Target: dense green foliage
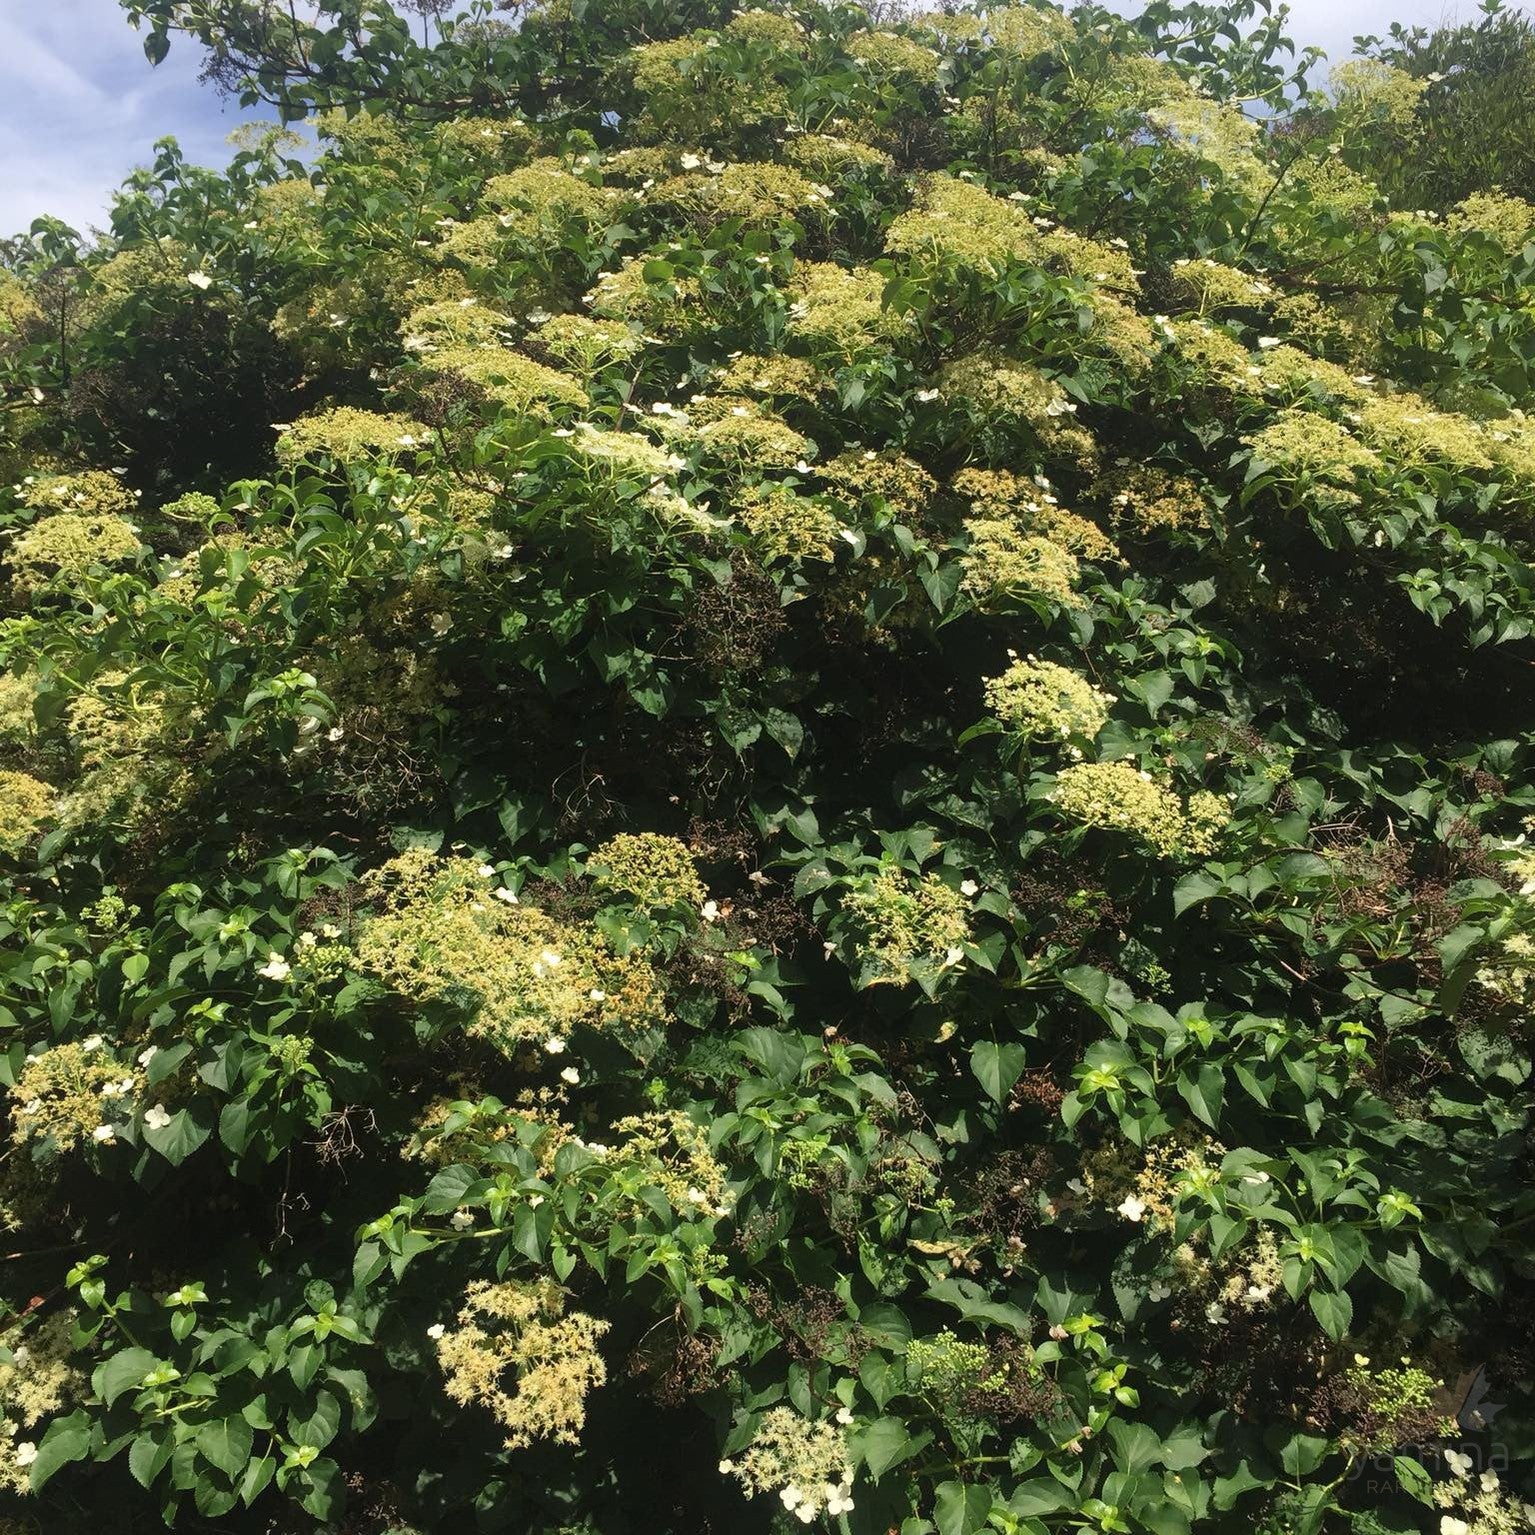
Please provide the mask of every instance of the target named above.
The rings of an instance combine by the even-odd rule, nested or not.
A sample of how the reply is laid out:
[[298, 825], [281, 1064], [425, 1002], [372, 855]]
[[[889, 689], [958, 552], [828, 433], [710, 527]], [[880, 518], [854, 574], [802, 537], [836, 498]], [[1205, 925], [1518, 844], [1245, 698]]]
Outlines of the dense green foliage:
[[1435, 28], [1394, 26], [1386, 39], [1359, 39], [1373, 57], [1421, 83], [1422, 90], [1405, 133], [1374, 134], [1360, 148], [1361, 156], [1392, 199], [1402, 206], [1441, 208], [1475, 194], [1499, 190], [1528, 199], [1535, 195], [1535, 145], [1531, 132], [1531, 101], [1535, 94], [1535, 25], [1523, 11], [1509, 11], [1497, 0], [1483, 0], [1481, 21]]
[[278, 131], [251, 136], [226, 175], [191, 169], [167, 142], [93, 245], [48, 220], [11, 244], [1, 283], [0, 1067], [7, 1264], [0, 1292], [0, 1529], [417, 1532], [847, 1531], [1513, 1535], [1535, 1470], [1535, 1260], [1529, 1088], [1535, 949], [1531, 520], [1535, 510], [1535, 208], [1483, 179], [1460, 202], [1391, 201], [1437, 84], [1367, 56], [1309, 95], [1280, 29], [1253, 6], [1153, 5], [1138, 20], [1025, 5], [881, 21], [848, 4], [734, 12], [697, 0], [557, 0], [510, 16], [356, 1], [132, 0], [154, 59], [190, 33], [218, 80], [321, 125], [312, 167]]

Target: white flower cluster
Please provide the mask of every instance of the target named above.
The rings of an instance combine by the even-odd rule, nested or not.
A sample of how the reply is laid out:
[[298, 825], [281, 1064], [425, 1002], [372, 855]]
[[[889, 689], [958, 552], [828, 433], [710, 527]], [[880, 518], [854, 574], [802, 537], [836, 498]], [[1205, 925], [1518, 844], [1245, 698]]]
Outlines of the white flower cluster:
[[852, 1487], [853, 1475], [843, 1431], [853, 1418], [845, 1406], [837, 1413], [835, 1423], [809, 1421], [787, 1406], [779, 1406], [766, 1413], [741, 1459], [720, 1461], [720, 1473], [741, 1480], [749, 1496], [768, 1491], [774, 1491], [785, 1508], [804, 1524], [811, 1524], [823, 1513], [833, 1518], [853, 1511]]
[[820, 1488], [806, 1491], [791, 1483], [780, 1491], [781, 1502], [803, 1523], [810, 1524], [821, 1511], [832, 1517], [852, 1512], [855, 1506], [851, 1497], [851, 1474], [849, 1471], [838, 1484], [825, 1483]]

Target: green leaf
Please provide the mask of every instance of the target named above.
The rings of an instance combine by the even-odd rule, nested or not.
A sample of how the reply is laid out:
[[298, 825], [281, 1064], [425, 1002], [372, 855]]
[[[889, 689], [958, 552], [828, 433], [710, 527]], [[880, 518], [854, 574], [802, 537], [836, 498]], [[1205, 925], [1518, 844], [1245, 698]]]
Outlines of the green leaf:
[[524, 799], [514, 795], [509, 795], [501, 800], [496, 814], [508, 847], [514, 847], [531, 832], [537, 820], [537, 810], [529, 805]]
[[1026, 1064], [1026, 1051], [1022, 1045], [983, 1041], [974, 1046], [971, 1052], [970, 1065], [973, 1074], [993, 1101], [1000, 1104], [1006, 1100], [1012, 1088], [1021, 1076]]
[[1335, 1341], [1341, 1340], [1346, 1334], [1352, 1322], [1353, 1312], [1352, 1302], [1346, 1291], [1324, 1291], [1313, 1287], [1308, 1297], [1311, 1309], [1325, 1332]]
[[364, 1371], [332, 1366], [327, 1372], [328, 1379], [344, 1393], [344, 1400], [349, 1409], [350, 1426], [353, 1432], [364, 1432], [377, 1417], [379, 1405], [377, 1395], [373, 1390]]
[[781, 709], [769, 708], [763, 711], [762, 724], [769, 737], [779, 745], [791, 760], [797, 757], [803, 745], [805, 729], [798, 718]]
[[353, 1264], [352, 1275], [354, 1284], [365, 1289], [388, 1267], [388, 1255], [377, 1241], [368, 1241], [359, 1245]]
[[805, 1055], [805, 1046], [798, 1038], [770, 1028], [760, 1026], [739, 1031], [733, 1042], [746, 1058], [761, 1069], [766, 1076], [779, 1085], [786, 1085], [798, 1077]]
[[241, 1502], [247, 1507], [251, 1506], [272, 1480], [276, 1469], [276, 1460], [271, 1457], [262, 1457], [248, 1463], [240, 1480], [238, 1491]]
[[1236, 1061], [1232, 1063], [1233, 1073], [1244, 1090], [1265, 1108], [1270, 1105], [1274, 1083], [1272, 1073], [1266, 1069], [1261, 1074], [1253, 1071], [1244, 1062]]
[[39, 1445], [30, 1469], [30, 1487], [33, 1492], [39, 1491], [64, 1465], [86, 1458], [91, 1451], [92, 1427], [89, 1416], [84, 1409], [77, 1409], [66, 1417], [57, 1418], [50, 1424]]
[[1181, 1424], [1172, 1432], [1163, 1436], [1161, 1443], [1161, 1462], [1169, 1471], [1180, 1472], [1190, 1470], [1210, 1457], [1212, 1452], [1205, 1444], [1202, 1430], [1197, 1423], [1188, 1422]]
[[1428, 1506], [1433, 1507], [1433, 1478], [1419, 1462], [1408, 1457], [1399, 1455], [1393, 1458], [1393, 1464], [1400, 1487], [1418, 1501]]
[[295, 1413], [289, 1414], [289, 1431], [294, 1443], [322, 1449], [329, 1445], [339, 1430], [341, 1419], [341, 1407], [339, 1399], [331, 1391], [323, 1389], [316, 1393], [312, 1410], [307, 1417], [301, 1418]]
[[237, 1492], [233, 1489], [219, 1486], [213, 1478], [203, 1475], [194, 1484], [194, 1503], [198, 1511], [205, 1519], [218, 1520], [233, 1509], [237, 1502]]
[[935, 1498], [934, 1519], [939, 1535], [974, 1535], [985, 1527], [993, 1504], [993, 1497], [989, 1487], [977, 1484], [964, 1484], [950, 1480], [938, 1487]]
[[1107, 972], [1096, 966], [1081, 965], [1061, 972], [1060, 979], [1065, 987], [1081, 997], [1097, 1010], [1105, 1008], [1110, 989], [1111, 978]]
[[324, 1359], [324, 1350], [311, 1343], [304, 1343], [290, 1349], [287, 1356], [288, 1374], [300, 1391], [307, 1390]]
[[1333, 866], [1325, 859], [1315, 853], [1290, 853], [1279, 861], [1276, 872], [1279, 883], [1284, 887], [1295, 887], [1312, 880], [1329, 880], [1335, 877]]
[[862, 1336], [877, 1346], [889, 1349], [898, 1354], [904, 1353], [913, 1335], [911, 1323], [901, 1310], [891, 1303], [877, 1302], [862, 1308], [857, 1317], [859, 1331]]
[[254, 1432], [251, 1426], [242, 1416], [231, 1416], [206, 1423], [197, 1429], [195, 1440], [198, 1449], [208, 1462], [233, 1479], [242, 1473], [249, 1459], [254, 1439]]
[[145, 1348], [131, 1347], [115, 1354], [98, 1366], [92, 1376], [92, 1388], [108, 1408], [128, 1390], [138, 1387], [157, 1362], [155, 1355]]
[[444, 1214], [454, 1211], [465, 1202], [465, 1194], [482, 1180], [473, 1168], [460, 1164], [454, 1164], [441, 1170], [432, 1178], [421, 1201], [421, 1209], [428, 1214]]
[[1219, 1511], [1229, 1511], [1246, 1493], [1275, 1485], [1272, 1476], [1258, 1476], [1249, 1461], [1244, 1460], [1239, 1462], [1235, 1470], [1229, 1474], [1216, 1476], [1213, 1485], [1213, 1504]]
[[855, 1463], [861, 1461], [873, 1480], [878, 1481], [881, 1475], [892, 1466], [907, 1458], [914, 1450], [914, 1443], [903, 1420], [893, 1417], [882, 1417], [858, 1431], [851, 1439], [851, 1448]]
[[159, 1128], [151, 1128], [146, 1122], [142, 1131], [145, 1142], [174, 1166], [182, 1163], [208, 1139], [211, 1127], [195, 1122], [191, 1109], [183, 1108], [172, 1114], [169, 1124]]
[[536, 1208], [522, 1202], [514, 1208], [512, 1220], [512, 1247], [536, 1264], [542, 1262], [545, 1245], [553, 1228], [555, 1207], [548, 1202]]
[[1462, 923], [1454, 928], [1438, 941], [1436, 945], [1444, 971], [1448, 974], [1456, 968], [1487, 934], [1481, 925], [1473, 923]]
[[1054, 1479], [1041, 1479], [1024, 1483], [1014, 1489], [1008, 1499], [1006, 1506], [1010, 1513], [1023, 1517], [1061, 1512], [1074, 1506], [1075, 1500], [1071, 1492]]
[[1114, 1465], [1124, 1474], [1133, 1476], [1161, 1461], [1161, 1445], [1158, 1435], [1149, 1425], [1125, 1419], [1110, 1419], [1107, 1431], [1115, 1446]]
[[1218, 1258], [1238, 1244], [1249, 1228], [1249, 1222], [1240, 1216], [1233, 1216], [1218, 1211], [1211, 1214], [1209, 1221], [1211, 1255]]
[[658, 718], [664, 716], [669, 708], [674, 689], [666, 679], [658, 675], [648, 682], [630, 684], [628, 691], [631, 698], [647, 713]]
[[219, 1137], [222, 1144], [237, 1157], [243, 1154], [250, 1142], [252, 1115], [249, 1099], [237, 1098], [223, 1106], [219, 1118]]
[[998, 719], [988, 717], [969, 727], [957, 738], [956, 745], [963, 747], [973, 741], [991, 735], [1003, 733], [1004, 727]]
[[340, 1511], [344, 1498], [344, 1485], [338, 1464], [328, 1459], [321, 1459], [314, 1462], [303, 1474], [308, 1484], [308, 1489], [300, 1501], [303, 1508], [318, 1520], [329, 1521]]
[[190, 1042], [183, 1040], [162, 1049], [157, 1049], [151, 1059], [146, 1072], [147, 1084], [151, 1087], [156, 1086], [174, 1072], [191, 1052], [192, 1046]]
[[1274, 1428], [1265, 1435], [1265, 1440], [1273, 1449], [1284, 1471], [1293, 1479], [1309, 1476], [1320, 1465], [1332, 1448], [1330, 1441], [1324, 1437], [1296, 1432], [1281, 1428]]
[[964, 573], [962, 563], [956, 559], [941, 563], [934, 569], [919, 569], [919, 578], [925, 592], [936, 610], [941, 613], [949, 607], [959, 587]]
[[1198, 870], [1181, 878], [1174, 887], [1173, 900], [1175, 916], [1180, 916], [1189, 908], [1213, 899], [1222, 894], [1225, 888], [1224, 880], [1204, 870]]
[[1155, 717], [1174, 692], [1174, 679], [1168, 671], [1156, 671], [1137, 678], [1128, 680], [1125, 685], [1127, 691], [1143, 700], [1150, 716]]
[[[202, 1079], [222, 1093], [231, 1093], [239, 1079], [246, 1047], [241, 1037], [232, 1037], [217, 1046], [210, 1057], [199, 1064], [198, 1073]], [[160, 1057], [157, 1055], [151, 1065], [151, 1076]], [[164, 1054], [174, 1054], [176, 1047]]]
[[1026, 1337], [1030, 1329], [1029, 1315], [1020, 1307], [992, 1298], [992, 1292], [974, 1281], [950, 1278], [936, 1281], [927, 1288], [929, 1297], [952, 1306], [967, 1320], [993, 1324], [1008, 1328]]
[[1190, 1513], [1170, 1502], [1138, 1502], [1135, 1507], [1134, 1518], [1154, 1535], [1187, 1535], [1193, 1526]]
[[1220, 1068], [1210, 1062], [1203, 1062], [1193, 1071], [1186, 1069], [1180, 1074], [1176, 1084], [1178, 1092], [1200, 1120], [1212, 1128], [1217, 1127], [1221, 1112], [1224, 1081]]
[[725, 740], [737, 753], [743, 753], [761, 738], [763, 726], [760, 720], [736, 715], [722, 716], [720, 718], [720, 727]]
[[130, 1473], [141, 1486], [148, 1489], [170, 1459], [174, 1444], [174, 1440], [168, 1431], [161, 1429], [140, 1434], [130, 1446], [128, 1458]]

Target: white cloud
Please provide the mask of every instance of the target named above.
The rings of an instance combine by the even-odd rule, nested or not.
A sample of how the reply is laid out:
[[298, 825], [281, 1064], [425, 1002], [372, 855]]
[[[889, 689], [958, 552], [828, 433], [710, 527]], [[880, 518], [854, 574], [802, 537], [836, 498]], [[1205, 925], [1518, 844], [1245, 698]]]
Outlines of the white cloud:
[[112, 193], [131, 170], [152, 161], [155, 139], [175, 135], [190, 160], [218, 165], [230, 158], [224, 138], [247, 114], [196, 80], [200, 50], [181, 40], [157, 70], [143, 56], [141, 38], [127, 22], [116, 0], [52, 0], [0, 17], [0, 132], [11, 149], [0, 172], [0, 236], [25, 229], [35, 217], [51, 213], [82, 229], [105, 223]]
[[69, 102], [99, 102], [105, 93], [49, 45], [43, 34], [44, 29], [28, 20], [0, 15], [0, 84], [9, 92], [19, 92], [28, 96], [61, 95]]

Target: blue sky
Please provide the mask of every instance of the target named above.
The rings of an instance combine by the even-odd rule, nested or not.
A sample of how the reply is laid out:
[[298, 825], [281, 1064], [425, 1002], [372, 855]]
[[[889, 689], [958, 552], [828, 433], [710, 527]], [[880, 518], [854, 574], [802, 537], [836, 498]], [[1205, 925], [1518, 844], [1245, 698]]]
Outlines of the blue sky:
[[143, 55], [142, 42], [114, 0], [0, 0], [0, 134], [10, 148], [0, 165], [0, 236], [24, 229], [35, 216], [50, 212], [82, 228], [104, 221], [111, 191], [134, 166], [152, 162], [155, 139], [175, 134], [191, 159], [221, 166], [231, 157], [224, 138], [240, 119], [239, 109], [197, 82], [198, 49], [175, 46], [166, 62], [154, 70]]
[[[0, 0], [0, 139], [11, 147], [0, 166], [0, 237], [25, 228], [35, 216], [50, 212], [82, 228], [104, 221], [111, 191], [133, 167], [150, 162], [154, 140], [175, 134], [192, 161], [221, 166], [229, 157], [225, 136], [243, 117], [238, 107], [197, 82], [198, 49], [180, 42], [157, 70], [150, 67], [116, 0]], [[1475, 15], [1473, 0], [1341, 0], [1292, 0], [1291, 32], [1300, 44], [1318, 43], [1335, 59], [1348, 56], [1353, 34], [1385, 31], [1392, 19], [1429, 25], [1454, 14]]]

